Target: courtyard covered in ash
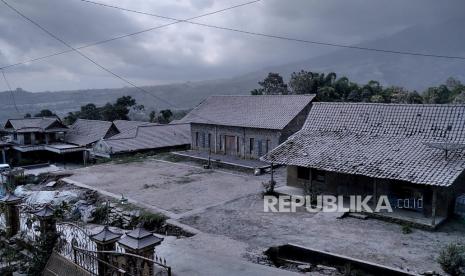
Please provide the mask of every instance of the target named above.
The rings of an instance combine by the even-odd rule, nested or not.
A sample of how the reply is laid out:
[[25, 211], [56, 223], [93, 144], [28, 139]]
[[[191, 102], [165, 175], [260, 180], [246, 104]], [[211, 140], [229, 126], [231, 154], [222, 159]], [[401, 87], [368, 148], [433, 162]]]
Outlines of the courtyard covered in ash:
[[[439, 249], [452, 242], [464, 242], [465, 223], [454, 220], [447, 222], [434, 232], [415, 229], [409, 234], [402, 234], [402, 225], [382, 221], [374, 219], [362, 220], [350, 217], [341, 219], [334, 213], [321, 213], [312, 214], [304, 211], [295, 213], [266, 213], [263, 208], [262, 183], [269, 180], [269, 175], [254, 176], [250, 174], [218, 169], [208, 170], [202, 168], [199, 164], [185, 161], [177, 162], [148, 158], [138, 162], [118, 164], [112, 163], [74, 170], [70, 180], [119, 198], [122, 194], [132, 202], [146, 208], [163, 213], [176, 223], [189, 229], [194, 229], [198, 235], [179, 242], [185, 250], [196, 251], [202, 256], [225, 257], [229, 256], [231, 260], [255, 262], [258, 258], [263, 257], [263, 252], [270, 247], [290, 243], [297, 244], [418, 273], [429, 271], [442, 271], [436, 260], [439, 254]], [[274, 174], [279, 187], [285, 184], [285, 168], [278, 168]], [[240, 248], [217, 242], [222, 238], [230, 244], [241, 244]], [[209, 234], [217, 238], [209, 239]]]

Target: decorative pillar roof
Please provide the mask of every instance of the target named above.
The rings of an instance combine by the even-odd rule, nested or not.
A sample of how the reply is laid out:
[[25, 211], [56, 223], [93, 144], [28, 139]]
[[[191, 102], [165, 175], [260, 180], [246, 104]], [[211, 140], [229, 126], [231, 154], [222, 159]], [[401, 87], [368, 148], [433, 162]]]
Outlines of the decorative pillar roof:
[[22, 199], [21, 198], [14, 195], [15, 194], [7, 193], [6, 196], [0, 199], [0, 202], [7, 204], [15, 204], [20, 203]]
[[112, 231], [107, 227], [109, 226], [104, 226], [104, 228], [99, 232], [95, 234], [90, 236], [90, 239], [96, 242], [97, 243], [104, 244], [108, 244], [116, 242], [122, 235], [123, 234], [116, 233]]
[[163, 238], [156, 237], [150, 232], [146, 230], [139, 226], [135, 229], [129, 233], [119, 241], [119, 244], [129, 249], [134, 250], [141, 250], [158, 245], [163, 241]]
[[43, 208], [33, 213], [40, 219], [48, 219], [54, 217], [55, 214], [54, 209], [52, 209], [49, 205], [45, 205]]

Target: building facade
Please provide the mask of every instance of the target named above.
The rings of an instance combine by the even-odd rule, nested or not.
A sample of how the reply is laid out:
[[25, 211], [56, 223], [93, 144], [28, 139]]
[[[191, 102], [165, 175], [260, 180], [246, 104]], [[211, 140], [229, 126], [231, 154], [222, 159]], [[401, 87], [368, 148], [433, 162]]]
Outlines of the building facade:
[[181, 120], [191, 122], [191, 149], [199, 151], [208, 151], [214, 153], [235, 156], [250, 159], [256, 159], [270, 151], [300, 129], [304, 123], [311, 106], [314, 95], [275, 95], [271, 96], [213, 96], [208, 98]]
[[[380, 196], [386, 196], [396, 209], [391, 214], [373, 214], [396, 219], [405, 220], [435, 227], [453, 213], [455, 198], [461, 193], [465, 192], [465, 150], [464, 105], [427, 105], [340, 103], [315, 103], [302, 130], [261, 159], [278, 164], [287, 165], [287, 185], [301, 189], [308, 195], [316, 195], [327, 194], [348, 197], [352, 195], [372, 196], [371, 204], [375, 205]], [[421, 202], [422, 206], [414, 206], [415, 202]]]
[[47, 162], [55, 155], [73, 154], [77, 153], [81, 156], [83, 151], [85, 151], [85, 147], [71, 144], [64, 142], [65, 134], [69, 129], [57, 117], [51, 118], [35, 118], [13, 119], [8, 120], [4, 125], [4, 129], [10, 137], [9, 141], [11, 154], [10, 163], [23, 163], [27, 160], [25, 163]]

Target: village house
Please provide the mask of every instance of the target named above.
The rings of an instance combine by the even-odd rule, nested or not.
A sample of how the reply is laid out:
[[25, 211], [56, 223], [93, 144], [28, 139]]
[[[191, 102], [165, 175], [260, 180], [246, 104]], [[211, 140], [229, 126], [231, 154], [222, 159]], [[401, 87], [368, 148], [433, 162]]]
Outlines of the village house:
[[[445, 220], [453, 211], [456, 197], [465, 190], [465, 105], [372, 104], [363, 103], [314, 103], [303, 129], [261, 159], [276, 164], [287, 165], [287, 186], [280, 188], [284, 193], [297, 194], [315, 195], [326, 194], [347, 196], [352, 195], [371, 195], [374, 203], [382, 195], [387, 195], [395, 208], [393, 213], [375, 214], [384, 218], [413, 222], [430, 227], [435, 227]], [[415, 200], [423, 205], [414, 207]]]
[[13, 152], [9, 160], [17, 163], [27, 160], [34, 160], [31, 162], [46, 161], [53, 156], [60, 155], [62, 156], [70, 154], [81, 154], [85, 151], [85, 147], [64, 142], [65, 133], [69, 130], [67, 126], [62, 123], [57, 117], [44, 118], [33, 118], [9, 119], [4, 126], [4, 130], [10, 137], [10, 148]]
[[211, 96], [206, 99], [183, 118], [181, 122], [191, 122], [191, 148], [196, 151], [235, 156], [246, 159], [257, 159], [286, 140], [291, 135], [301, 128], [311, 107], [315, 95], [265, 95], [261, 96]]
[[[118, 155], [140, 153], [151, 151], [152, 152], [163, 152], [173, 150], [181, 150], [188, 149], [190, 145], [190, 124], [167, 124], [167, 125], [148, 123], [144, 123], [132, 128], [128, 127], [126, 131], [106, 139], [102, 139], [95, 144], [92, 151], [92, 155], [99, 157], [110, 158]], [[132, 123], [124, 123], [127, 126]]]
[[93, 120], [81, 119], [77, 119], [69, 128], [64, 137], [64, 142], [80, 146], [84, 146], [87, 148], [91, 148], [93, 144], [102, 139], [108, 138], [117, 134], [120, 133], [119, 129], [110, 121]]
[[138, 127], [144, 125], [159, 125], [156, 123], [154, 123], [142, 121], [138, 121], [122, 120], [114, 120], [113, 123], [117, 130], [121, 133], [125, 132], [129, 130], [134, 130]]

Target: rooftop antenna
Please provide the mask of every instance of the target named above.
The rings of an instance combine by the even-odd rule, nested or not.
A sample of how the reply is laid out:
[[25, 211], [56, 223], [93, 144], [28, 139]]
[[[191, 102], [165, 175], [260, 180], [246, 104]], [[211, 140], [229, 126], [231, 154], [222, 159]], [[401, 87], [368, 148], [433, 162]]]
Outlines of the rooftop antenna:
[[445, 138], [443, 142], [425, 142], [424, 144], [429, 147], [441, 150], [443, 150], [445, 155], [445, 160], [448, 160], [449, 156], [449, 153], [453, 151], [456, 151], [465, 149], [465, 144], [461, 143], [458, 143], [448, 142], [446, 138]]

